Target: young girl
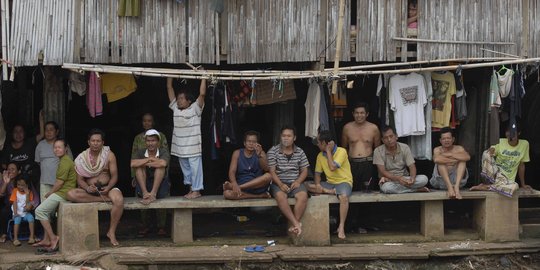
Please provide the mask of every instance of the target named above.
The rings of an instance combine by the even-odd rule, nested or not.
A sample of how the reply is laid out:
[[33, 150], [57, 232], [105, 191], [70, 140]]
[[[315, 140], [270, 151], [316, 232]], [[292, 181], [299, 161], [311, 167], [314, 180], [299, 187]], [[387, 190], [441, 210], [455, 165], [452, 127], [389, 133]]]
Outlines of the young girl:
[[30, 212], [33, 208], [32, 201], [34, 196], [37, 196], [29, 189], [28, 182], [28, 177], [19, 175], [15, 178], [16, 186], [13, 190], [10, 197], [10, 202], [12, 205], [12, 209], [14, 224], [14, 236], [13, 245], [18, 246], [22, 245], [18, 239], [18, 234], [20, 225], [23, 220], [29, 223], [30, 236], [28, 241], [29, 245], [35, 243], [34, 230], [34, 217]]

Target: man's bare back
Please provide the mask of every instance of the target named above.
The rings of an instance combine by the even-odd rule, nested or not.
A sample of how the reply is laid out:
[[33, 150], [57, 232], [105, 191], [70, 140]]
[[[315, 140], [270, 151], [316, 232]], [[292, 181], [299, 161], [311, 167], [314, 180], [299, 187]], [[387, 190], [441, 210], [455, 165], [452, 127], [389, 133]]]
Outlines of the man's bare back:
[[378, 127], [374, 124], [366, 121], [361, 124], [357, 124], [357, 123], [353, 121], [346, 124], [343, 129], [342, 140], [342, 144], [344, 148], [348, 149], [348, 154], [350, 158], [356, 158], [367, 157], [372, 156], [373, 151], [376, 147], [380, 145], [380, 133]]

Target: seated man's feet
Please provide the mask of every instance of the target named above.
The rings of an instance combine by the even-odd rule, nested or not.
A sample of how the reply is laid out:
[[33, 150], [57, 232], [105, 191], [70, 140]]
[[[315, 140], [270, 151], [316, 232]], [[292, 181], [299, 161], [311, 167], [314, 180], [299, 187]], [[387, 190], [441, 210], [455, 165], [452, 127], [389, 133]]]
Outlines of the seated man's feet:
[[186, 196], [185, 194], [184, 196], [185, 198], [189, 198], [189, 195], [190, 197], [193, 192], [191, 189], [188, 194], [187, 192]]
[[229, 181], [225, 181], [223, 185], [223, 189], [224, 191], [227, 190], [232, 190], [232, 185]]
[[156, 197], [153, 195], [151, 195], [147, 197], [140, 201], [143, 205], [148, 205], [153, 202], [156, 201]]
[[185, 198], [190, 199], [194, 199], [202, 196], [202, 194], [198, 191], [192, 191], [186, 195], [185, 194]]
[[460, 193], [459, 187], [456, 187], [454, 188], [455, 192], [455, 198], [459, 200], [461, 200], [463, 198], [461, 194]]
[[451, 187], [447, 190], [447, 194], [448, 198], [453, 199], [457, 198], [456, 197], [456, 195], [453, 187]]
[[119, 246], [119, 242], [117, 240], [114, 232], [110, 232], [110, 231], [106, 234], [109, 239], [110, 239], [110, 243], [114, 246]]
[[429, 188], [425, 187], [420, 187], [422, 188], [419, 188], [415, 191], [420, 192], [430, 192]]
[[299, 236], [302, 232], [302, 224], [300, 223], [297, 224], [289, 228], [289, 232], [293, 233], [297, 236]]
[[338, 236], [338, 238], [343, 240], [344, 239], [346, 238], [344, 226], [339, 226], [337, 230]]

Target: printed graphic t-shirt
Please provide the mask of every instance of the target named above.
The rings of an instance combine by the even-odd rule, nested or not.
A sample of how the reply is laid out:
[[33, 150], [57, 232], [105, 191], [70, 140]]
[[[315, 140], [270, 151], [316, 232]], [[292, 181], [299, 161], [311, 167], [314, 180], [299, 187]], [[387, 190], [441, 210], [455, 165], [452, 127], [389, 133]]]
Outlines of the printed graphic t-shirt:
[[440, 73], [436, 72], [431, 72], [431, 79], [433, 91], [432, 107], [432, 128], [439, 128], [448, 127], [450, 124], [450, 119], [452, 110], [451, 97], [456, 94], [456, 85], [455, 78], [453, 74], [449, 72]]
[[500, 139], [499, 144], [494, 146], [496, 155], [496, 163], [501, 170], [504, 175], [510, 180], [515, 180], [517, 173], [520, 162], [530, 162], [529, 153], [529, 145], [528, 141], [524, 140], [519, 140], [518, 145], [512, 146], [508, 144], [508, 140], [506, 138]]
[[421, 135], [425, 134], [425, 124], [424, 107], [427, 103], [425, 86], [425, 82], [423, 76], [417, 73], [411, 73], [407, 75], [396, 75], [390, 78], [389, 87], [389, 98], [390, 108], [395, 112], [394, 116], [396, 132], [399, 137], [414, 135]]

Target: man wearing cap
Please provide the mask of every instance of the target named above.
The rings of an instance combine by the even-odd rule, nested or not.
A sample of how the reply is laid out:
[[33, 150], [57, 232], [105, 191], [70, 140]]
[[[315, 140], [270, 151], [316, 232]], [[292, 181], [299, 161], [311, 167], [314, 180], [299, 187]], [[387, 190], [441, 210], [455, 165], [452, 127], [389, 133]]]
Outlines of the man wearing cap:
[[[145, 134], [145, 140], [146, 148], [139, 150], [131, 161], [131, 167], [135, 170], [136, 184], [136, 195], [142, 198], [141, 203], [147, 205], [153, 202], [157, 199], [163, 198], [169, 195], [170, 184], [167, 178], [166, 171], [170, 157], [168, 150], [164, 147], [160, 147], [160, 143], [161, 137], [159, 132], [154, 129], [149, 129]], [[157, 210], [158, 235], [166, 235], [165, 229], [166, 212], [164, 208]], [[146, 211], [141, 211], [143, 226], [138, 235], [144, 236], [149, 232], [148, 225], [149, 219]]]

